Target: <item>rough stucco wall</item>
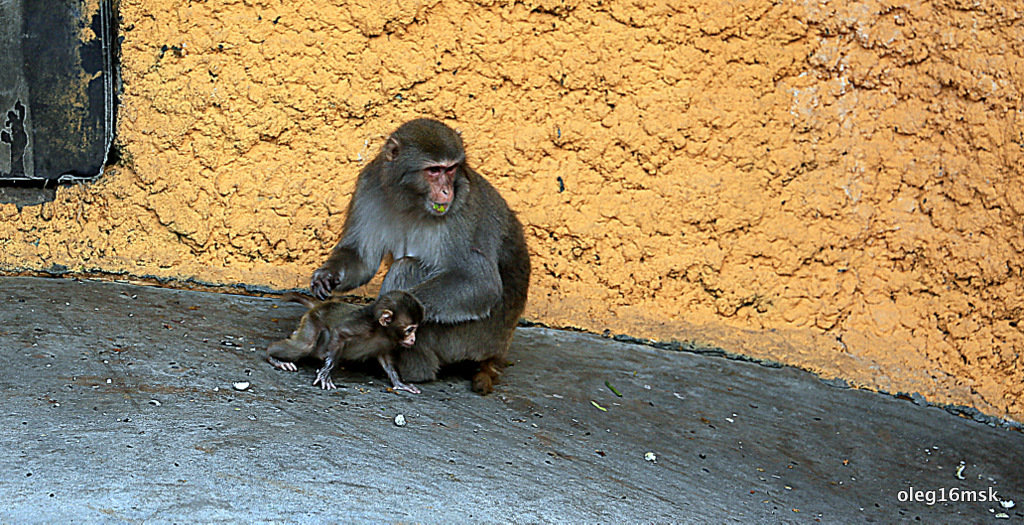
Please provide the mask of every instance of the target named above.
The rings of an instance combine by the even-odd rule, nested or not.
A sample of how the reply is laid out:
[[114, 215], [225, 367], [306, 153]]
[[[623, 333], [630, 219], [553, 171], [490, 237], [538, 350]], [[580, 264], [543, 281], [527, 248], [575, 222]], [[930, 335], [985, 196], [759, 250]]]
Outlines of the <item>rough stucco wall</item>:
[[501, 190], [525, 223], [535, 271], [527, 317], [547, 323], [668, 340], [695, 340], [804, 367], [866, 387], [921, 393], [934, 402], [969, 404], [993, 414], [1024, 420], [1024, 327], [1018, 326], [1024, 305], [1024, 117], [1020, 101], [1024, 74], [1024, 13], [1014, 0], [828, 2], [688, 1], [386, 2], [370, 9], [346, 2], [198, 1], [175, 7], [156, 0], [121, 0], [124, 92], [119, 131], [125, 161], [94, 184], [62, 188], [55, 202], [39, 207], [0, 206], [0, 266], [8, 271], [51, 267], [286, 288], [302, 287], [337, 238], [356, 173], [398, 123], [423, 114], [443, 119], [464, 132], [471, 162]]

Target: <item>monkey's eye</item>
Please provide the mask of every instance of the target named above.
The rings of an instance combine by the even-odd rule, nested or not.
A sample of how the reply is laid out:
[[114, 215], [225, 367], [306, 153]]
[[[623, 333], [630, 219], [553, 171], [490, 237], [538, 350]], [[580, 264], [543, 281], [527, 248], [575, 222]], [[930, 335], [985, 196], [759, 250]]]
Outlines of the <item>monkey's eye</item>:
[[411, 325], [405, 328], [405, 335], [408, 335], [412, 333], [416, 330], [416, 325]]
[[427, 173], [433, 176], [437, 176], [441, 175], [445, 171], [443, 166], [431, 166], [426, 169]]

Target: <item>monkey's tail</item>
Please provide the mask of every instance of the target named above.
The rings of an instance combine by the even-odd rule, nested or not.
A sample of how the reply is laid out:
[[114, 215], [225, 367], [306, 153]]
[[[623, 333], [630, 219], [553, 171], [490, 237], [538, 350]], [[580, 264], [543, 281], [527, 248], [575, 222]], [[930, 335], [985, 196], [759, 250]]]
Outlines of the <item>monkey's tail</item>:
[[283, 295], [282, 299], [292, 302], [296, 302], [302, 304], [308, 308], [314, 308], [318, 303], [309, 297], [302, 294], [293, 292], [290, 292]]

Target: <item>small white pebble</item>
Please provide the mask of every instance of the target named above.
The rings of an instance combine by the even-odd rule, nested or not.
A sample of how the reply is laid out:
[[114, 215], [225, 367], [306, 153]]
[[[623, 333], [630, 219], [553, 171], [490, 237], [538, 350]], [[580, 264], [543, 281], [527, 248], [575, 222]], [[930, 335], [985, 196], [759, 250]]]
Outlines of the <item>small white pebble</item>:
[[652, 452], [646, 452], [644, 456], [644, 459], [649, 462], [656, 462], [657, 460], [657, 456]]
[[1015, 503], [1013, 500], [1009, 500], [1005, 501], [1000, 500], [1000, 505], [1005, 509], [1011, 509], [1015, 507]]
[[158, 400], [154, 399], [149, 400], [149, 404], [159, 407], [161, 404]]
[[107, 380], [106, 378], [106, 383], [109, 384], [113, 383], [112, 382], [112, 379], [108, 378]]
[[734, 419], [728, 417], [724, 419], [730, 423], [734, 423]]
[[957, 478], [962, 480], [966, 479], [962, 474], [966, 467], [965, 463], [961, 462], [958, 467], [955, 474]]
[[233, 388], [240, 391], [244, 391], [248, 389], [250, 387], [250, 383], [248, 382], [236, 382], [234, 383], [233, 384]]
[[1000, 513], [995, 514], [994, 517], [1000, 519], [1009, 519], [1010, 516], [1008, 514], [1000, 512]]
[[394, 423], [396, 426], [403, 427], [406, 425], [406, 419], [404, 415], [400, 414], [394, 417]]
[[214, 387], [213, 390], [215, 392], [219, 392], [219, 387]]

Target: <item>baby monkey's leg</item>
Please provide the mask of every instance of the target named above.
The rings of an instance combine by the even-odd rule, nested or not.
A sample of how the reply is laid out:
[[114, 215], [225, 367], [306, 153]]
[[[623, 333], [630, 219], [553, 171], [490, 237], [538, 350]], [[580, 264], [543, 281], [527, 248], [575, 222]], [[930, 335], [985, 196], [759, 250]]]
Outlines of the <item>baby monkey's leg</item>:
[[318, 371], [316, 378], [313, 383], [314, 386], [319, 383], [323, 389], [328, 390], [334, 389], [336, 388], [330, 376], [335, 364], [335, 360], [333, 354], [330, 354], [326, 357], [324, 366]]

